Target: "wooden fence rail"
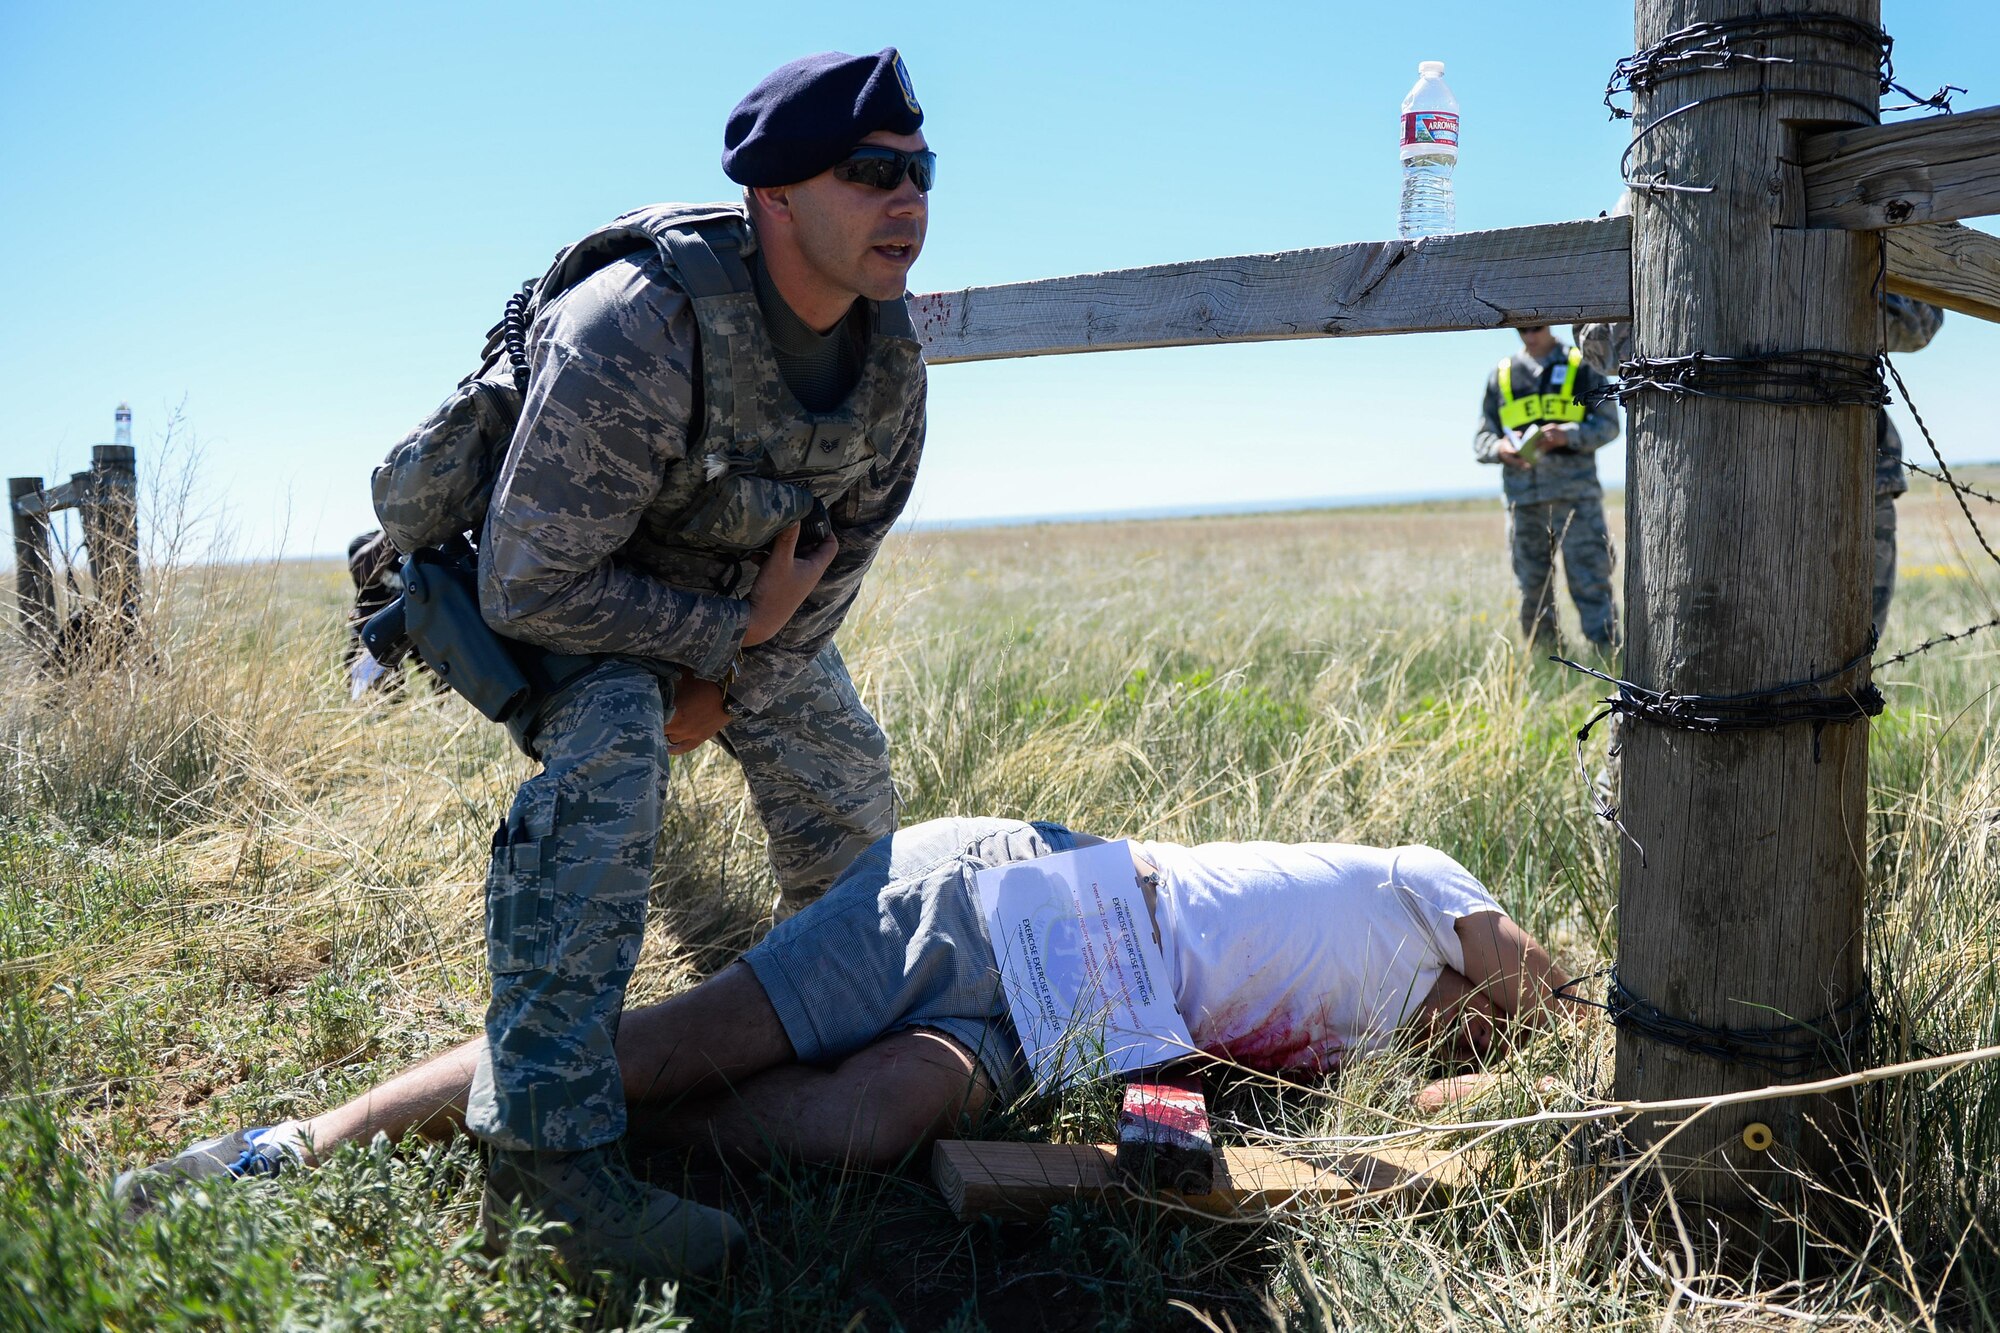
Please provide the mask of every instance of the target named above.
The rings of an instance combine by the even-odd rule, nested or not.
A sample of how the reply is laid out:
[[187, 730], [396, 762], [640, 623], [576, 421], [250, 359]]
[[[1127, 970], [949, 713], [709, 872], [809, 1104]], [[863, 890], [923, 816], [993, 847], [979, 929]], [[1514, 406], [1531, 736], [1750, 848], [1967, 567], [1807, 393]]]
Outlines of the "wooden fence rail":
[[[912, 296], [911, 314], [931, 365], [1046, 355], [1310, 338], [1475, 330], [1630, 319], [1631, 313], [1631, 220], [1617, 217], [1396, 241], [1376, 241], [1269, 254], [1235, 256]], [[1884, 229], [1888, 289], [1984, 319], [2000, 321], [2000, 239], [1950, 222]]]

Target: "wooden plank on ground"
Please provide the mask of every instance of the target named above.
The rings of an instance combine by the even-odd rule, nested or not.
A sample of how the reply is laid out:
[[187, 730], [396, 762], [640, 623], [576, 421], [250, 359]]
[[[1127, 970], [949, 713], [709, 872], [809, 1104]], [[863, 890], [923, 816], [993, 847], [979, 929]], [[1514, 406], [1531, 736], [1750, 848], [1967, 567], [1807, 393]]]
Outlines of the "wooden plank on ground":
[[[1422, 1196], [1433, 1189], [1453, 1189], [1468, 1183], [1471, 1173], [1465, 1159], [1431, 1148], [1386, 1149], [1314, 1162], [1283, 1156], [1269, 1149], [1232, 1147], [1219, 1149], [1212, 1192], [1190, 1196], [1163, 1190], [1153, 1197], [1161, 1203], [1225, 1217], [1250, 1217], [1293, 1208], [1356, 1203], [1363, 1200]], [[933, 1178], [955, 1215], [962, 1219], [991, 1214], [1037, 1217], [1058, 1205], [1080, 1199], [1138, 1196], [1116, 1175], [1116, 1145], [1063, 1145], [943, 1140], [934, 1149]]]
[[1882, 232], [1887, 268], [1886, 285], [1889, 291], [1984, 319], [2000, 322], [2000, 238], [1953, 223], [1893, 228]]
[[931, 364], [1081, 352], [1321, 337], [1484, 329], [1627, 318], [1630, 310], [1629, 219], [1620, 217], [1197, 261], [913, 296], [909, 308]]
[[1821, 228], [1874, 229], [2000, 213], [2000, 106], [1964, 113], [1825, 133], [1806, 139], [1801, 160], [1808, 225]]

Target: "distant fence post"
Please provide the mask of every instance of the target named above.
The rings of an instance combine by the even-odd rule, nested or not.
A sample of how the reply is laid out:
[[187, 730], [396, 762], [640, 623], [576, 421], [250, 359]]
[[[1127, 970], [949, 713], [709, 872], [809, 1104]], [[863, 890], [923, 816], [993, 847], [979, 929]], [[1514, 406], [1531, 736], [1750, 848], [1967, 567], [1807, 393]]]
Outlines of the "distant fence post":
[[[9, 497], [17, 570], [17, 597], [24, 640], [51, 668], [78, 665], [99, 652], [114, 661], [138, 624], [141, 586], [138, 541], [136, 456], [131, 445], [95, 445], [90, 470], [73, 474], [68, 482], [49, 491], [36, 476], [9, 479]], [[94, 593], [94, 606], [73, 606], [67, 622], [59, 616], [51, 539], [51, 515], [66, 508], [78, 510]]]
[[43, 484], [39, 477], [9, 478], [8, 487], [16, 569], [17, 602], [23, 636], [33, 651], [45, 654], [53, 643], [56, 623], [55, 598], [48, 512], [43, 506]]
[[117, 619], [116, 632], [125, 633], [136, 627], [139, 612], [140, 578], [138, 548], [136, 455], [132, 445], [95, 445], [92, 452], [91, 489], [87, 501], [81, 505], [86, 547], [99, 608]]

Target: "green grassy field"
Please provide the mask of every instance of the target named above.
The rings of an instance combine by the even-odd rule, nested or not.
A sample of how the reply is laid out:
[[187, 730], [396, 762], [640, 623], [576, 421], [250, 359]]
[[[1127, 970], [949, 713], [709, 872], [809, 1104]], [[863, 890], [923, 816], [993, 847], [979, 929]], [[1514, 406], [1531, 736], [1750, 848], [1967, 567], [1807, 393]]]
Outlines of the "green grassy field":
[[[349, 1149], [316, 1173], [187, 1193], [136, 1225], [107, 1199], [110, 1174], [211, 1132], [305, 1113], [476, 1031], [484, 1000], [479, 895], [490, 829], [528, 766], [501, 734], [449, 696], [350, 705], [337, 674], [347, 576], [334, 564], [188, 565], [155, 579], [144, 663], [62, 681], [38, 680], [10, 638], [0, 753], [0, 1328], [769, 1328], [1280, 1327], [1325, 1329], [1767, 1327], [1805, 1317], [1844, 1325], [2000, 1328], [2000, 1066], [1973, 1067], [1870, 1097], [1861, 1231], [1799, 1272], [1705, 1275], [1625, 1229], [1615, 1206], [1580, 1208], [1596, 1175], [1552, 1126], [1528, 1126], [1494, 1140], [1478, 1187], [1423, 1209], [1293, 1215], [1260, 1227], [1204, 1223], [1127, 1206], [1065, 1208], [1043, 1224], [960, 1226], [914, 1169], [883, 1176], [794, 1168], [690, 1183], [738, 1212], [756, 1243], [746, 1271], [635, 1305], [621, 1292], [570, 1292], [530, 1247], [490, 1262], [471, 1244], [481, 1174], [470, 1146]], [[1110, 836], [1431, 842], [1462, 860], [1575, 971], [1602, 967], [1613, 937], [1615, 846], [1591, 817], [1572, 742], [1594, 690], [1518, 649], [1498, 503], [924, 534], [894, 540], [841, 641], [859, 686], [890, 734], [908, 820], [962, 812], [1051, 818]], [[1885, 1010], [1880, 1059], [2000, 1042], [2000, 781], [1995, 634], [1886, 672], [1891, 711], [1873, 727], [1871, 974]], [[668, 993], [728, 962], [755, 938], [771, 893], [758, 827], [733, 766], [710, 747], [677, 769], [635, 1002]], [[1233, 1131], [1294, 1140], [1407, 1126], [1409, 1094], [1434, 1072], [1415, 1054], [1362, 1061], [1324, 1085], [1227, 1085], [1217, 1103]], [[1887, 648], [1993, 615], [1999, 576], [1927, 482], [1905, 502], [1902, 584]], [[1541, 1036], [1510, 1060], [1502, 1089], [1459, 1115], [1520, 1115], [1608, 1090], [1608, 1034], [1588, 1026]], [[1064, 1141], [1104, 1137], [1116, 1107], [1100, 1092], [1023, 1106], [990, 1133]]]

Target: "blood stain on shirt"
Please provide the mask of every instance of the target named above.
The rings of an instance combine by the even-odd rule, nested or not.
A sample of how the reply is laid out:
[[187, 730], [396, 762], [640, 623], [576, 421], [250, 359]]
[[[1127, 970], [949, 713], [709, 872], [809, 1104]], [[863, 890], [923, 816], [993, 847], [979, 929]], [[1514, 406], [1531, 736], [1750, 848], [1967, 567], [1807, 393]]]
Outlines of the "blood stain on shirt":
[[1278, 1011], [1252, 1015], [1233, 1005], [1199, 1020], [1192, 1035], [1205, 1052], [1263, 1072], [1300, 1071], [1318, 1073], [1331, 1072], [1340, 1066], [1344, 1043], [1321, 1013], [1301, 1017], [1287, 1005]]

